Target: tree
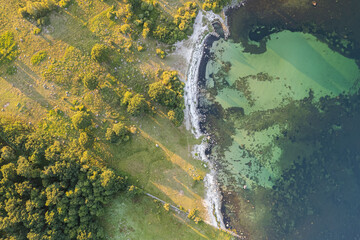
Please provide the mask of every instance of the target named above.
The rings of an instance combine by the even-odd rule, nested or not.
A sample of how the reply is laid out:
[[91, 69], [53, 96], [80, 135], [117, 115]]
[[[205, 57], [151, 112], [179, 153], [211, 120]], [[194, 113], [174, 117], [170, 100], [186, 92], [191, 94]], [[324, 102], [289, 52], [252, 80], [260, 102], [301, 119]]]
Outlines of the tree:
[[95, 76], [91, 74], [86, 74], [83, 78], [83, 80], [84, 86], [90, 90], [95, 90], [98, 85], [98, 83], [97, 76]]
[[15, 152], [11, 147], [5, 146], [2, 148], [1, 149], [1, 159], [0, 163], [7, 162], [9, 162], [15, 159], [16, 155], [15, 157]]
[[120, 122], [116, 124], [114, 124], [112, 128], [108, 128], [106, 134], [106, 139], [113, 143], [115, 143], [119, 141], [121, 142], [125, 142], [129, 140], [130, 138], [130, 133], [129, 129], [124, 123]]
[[[33, 129], [26, 131], [14, 131], [21, 128], [15, 123], [4, 122], [0, 118], [0, 137], [3, 145], [2, 154], [17, 149], [12, 154], [16, 155], [6, 159], [10, 162], [0, 166], [0, 229], [1, 238], [8, 239], [57, 239], [61, 240], [72, 239], [103, 239], [104, 236], [96, 217], [103, 212], [103, 205], [107, 203], [112, 195], [125, 188], [124, 179], [111, 170], [98, 163], [89, 156], [83, 159], [79, 156], [84, 156], [84, 149], [79, 149], [77, 142], [71, 140], [69, 144], [50, 141], [44, 141], [43, 133], [37, 129]], [[30, 160], [34, 152], [45, 152], [46, 161], [39, 164]], [[120, 135], [124, 134], [123, 126], [114, 126], [114, 131]], [[13, 138], [5, 137], [5, 136], [11, 133]], [[24, 139], [25, 144], [16, 140]], [[19, 135], [25, 135], [20, 139]], [[22, 145], [28, 146], [23, 149]], [[10, 149], [8, 145], [13, 145]]]
[[86, 148], [90, 148], [93, 144], [94, 140], [94, 138], [87, 133], [86, 132], [82, 132], [81, 134], [80, 132], [80, 136], [78, 140], [80, 145], [81, 146], [86, 149]]
[[92, 49], [91, 52], [91, 58], [96, 61], [99, 62], [106, 62], [108, 59], [109, 51], [108, 47], [103, 44], [95, 44]]
[[174, 106], [176, 103], [176, 93], [172, 90], [166, 87], [162, 82], [158, 81], [149, 85], [149, 88], [148, 93], [151, 99], [160, 103], [166, 106]]
[[17, 51], [17, 47], [16, 43], [14, 39], [14, 34], [8, 31], [7, 31], [0, 35], [0, 65], [4, 63], [7, 63], [13, 61], [16, 57], [18, 52]]
[[131, 29], [130, 25], [128, 24], [123, 24], [120, 28], [120, 29], [123, 34], [127, 34], [130, 33]]
[[130, 114], [135, 115], [139, 114], [147, 110], [148, 106], [148, 105], [144, 97], [140, 94], [136, 94], [129, 100], [127, 110]]
[[83, 130], [89, 127], [91, 124], [92, 123], [90, 114], [86, 112], [82, 111], [78, 111], [72, 118], [72, 120], [73, 124], [76, 129], [80, 129]]

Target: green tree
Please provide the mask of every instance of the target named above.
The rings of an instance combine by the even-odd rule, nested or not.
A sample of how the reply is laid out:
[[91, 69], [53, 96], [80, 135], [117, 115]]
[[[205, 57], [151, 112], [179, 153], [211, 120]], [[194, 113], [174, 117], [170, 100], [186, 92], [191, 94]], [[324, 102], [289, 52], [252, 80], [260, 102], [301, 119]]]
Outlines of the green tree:
[[92, 49], [91, 52], [91, 58], [96, 61], [99, 62], [106, 62], [108, 60], [109, 56], [109, 50], [107, 46], [103, 44], [95, 44]]
[[75, 128], [78, 129], [84, 130], [90, 126], [92, 122], [90, 114], [86, 112], [82, 111], [78, 111], [72, 118], [72, 122]]
[[131, 29], [130, 25], [128, 24], [124, 24], [120, 27], [120, 31], [124, 34], [126, 34], [130, 33]]
[[86, 149], [86, 148], [90, 148], [93, 145], [94, 139], [92, 136], [85, 132], [81, 132], [83, 133], [80, 133], [80, 136], [78, 140], [80, 145], [81, 146]]
[[140, 94], [136, 94], [129, 100], [127, 110], [130, 114], [135, 115], [139, 114], [146, 111], [148, 109], [148, 105], [144, 97]]
[[98, 83], [97, 76], [90, 74], [86, 74], [83, 78], [83, 80], [84, 86], [90, 90], [95, 90], [98, 85]]
[[12, 148], [8, 146], [4, 146], [0, 151], [1, 155], [1, 159], [0, 164], [4, 162], [9, 162], [13, 160], [15, 160], [16, 157], [15, 152]]
[[152, 100], [156, 101], [166, 106], [174, 106], [176, 103], [176, 93], [172, 90], [166, 87], [161, 81], [150, 84], [149, 87], [148, 94]]
[[16, 57], [18, 53], [16, 43], [14, 39], [14, 34], [8, 31], [7, 31], [0, 35], [0, 65], [4, 63], [7, 63], [13, 61]]
[[129, 129], [123, 122], [119, 122], [119, 123], [114, 124], [112, 128], [108, 128], [106, 134], [106, 139], [113, 143], [120, 141], [121, 142], [125, 142], [129, 140], [130, 138], [130, 133]]

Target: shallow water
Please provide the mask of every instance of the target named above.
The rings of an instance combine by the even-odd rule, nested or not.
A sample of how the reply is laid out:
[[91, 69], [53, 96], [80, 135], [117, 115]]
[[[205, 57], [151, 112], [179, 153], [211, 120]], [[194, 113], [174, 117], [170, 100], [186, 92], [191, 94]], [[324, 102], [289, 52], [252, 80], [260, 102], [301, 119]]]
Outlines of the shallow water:
[[266, 51], [260, 54], [252, 54], [244, 51], [242, 44], [221, 40], [214, 43], [211, 49], [212, 56], [206, 67], [206, 101], [210, 106], [207, 115], [207, 130], [212, 133], [217, 142], [212, 153], [218, 163], [218, 176], [223, 194], [223, 211], [228, 228], [233, 228], [252, 239], [360, 239], [360, 205], [356, 202], [360, 195], [360, 177], [359, 102], [360, 71], [355, 61], [331, 50], [326, 44], [319, 41], [313, 35], [297, 32], [283, 31], [271, 35], [266, 44]]

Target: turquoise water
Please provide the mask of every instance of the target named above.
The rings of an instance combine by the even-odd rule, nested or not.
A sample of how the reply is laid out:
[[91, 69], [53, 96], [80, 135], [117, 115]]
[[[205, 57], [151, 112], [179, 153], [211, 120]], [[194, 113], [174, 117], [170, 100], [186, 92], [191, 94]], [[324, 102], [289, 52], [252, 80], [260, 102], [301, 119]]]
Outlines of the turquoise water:
[[[358, 141], [357, 135], [358, 111], [357, 105], [360, 75], [360, 71], [355, 61], [347, 58], [334, 51], [311, 35], [298, 32], [283, 31], [272, 35], [266, 44], [266, 51], [261, 54], [253, 54], [243, 51], [241, 44], [222, 40], [215, 42], [211, 50], [213, 56], [206, 66], [207, 100], [218, 110], [208, 113], [208, 129], [218, 139], [213, 151], [219, 165], [219, 177], [224, 197], [224, 212], [229, 225], [253, 239], [340, 239], [327, 228], [336, 229], [329, 220], [336, 214], [346, 219], [343, 224], [359, 220], [356, 216], [347, 216], [344, 210], [335, 211], [333, 216], [325, 215], [323, 206], [330, 208], [340, 206], [344, 202], [326, 202], [327, 195], [342, 193], [341, 198], [349, 201], [347, 197], [360, 197], [357, 176], [354, 166], [359, 167], [355, 159], [359, 157], [360, 146], [343, 145], [343, 148], [336, 146], [339, 142]], [[360, 211], [356, 203], [354, 212]], [[340, 172], [337, 168], [343, 166]]]

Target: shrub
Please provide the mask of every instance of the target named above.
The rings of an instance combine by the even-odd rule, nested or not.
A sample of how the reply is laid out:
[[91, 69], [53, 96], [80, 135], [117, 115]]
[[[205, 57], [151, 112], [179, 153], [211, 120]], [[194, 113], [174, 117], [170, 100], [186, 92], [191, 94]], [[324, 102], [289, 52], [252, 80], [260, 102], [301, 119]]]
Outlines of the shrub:
[[215, 12], [216, 13], [222, 11], [220, 10], [224, 8], [224, 6], [230, 2], [230, 0], [205, 0], [205, 1], [202, 6], [202, 7], [205, 11], [209, 11], [211, 10]]
[[94, 139], [94, 138], [87, 133], [86, 132], [82, 132], [81, 134], [80, 132], [80, 136], [78, 140], [78, 141], [81, 147], [86, 148], [84, 149], [89, 148], [93, 145]]
[[127, 110], [129, 114], [136, 115], [142, 113], [148, 110], [148, 105], [144, 97], [140, 94], [135, 94], [135, 96], [132, 92], [128, 91], [124, 94], [122, 101], [122, 104], [126, 106], [127, 106]]
[[192, 220], [197, 224], [202, 221], [200, 217], [198, 217], [199, 212], [198, 209], [194, 208], [196, 209], [192, 209], [191, 212], [190, 210], [187, 217]]
[[116, 124], [114, 124], [112, 128], [108, 128], [105, 135], [106, 139], [112, 143], [121, 142], [125, 142], [129, 140], [130, 138], [130, 132], [128, 128], [124, 123], [120, 122]]
[[62, 8], [66, 8], [70, 6], [72, 0], [62, 0], [58, 2], [58, 6]]
[[169, 211], [170, 209], [170, 204], [169, 203], [165, 203], [164, 206], [163, 206], [166, 211]]
[[14, 39], [14, 34], [10, 32], [7, 31], [0, 35], [0, 65], [4, 63], [7, 63], [13, 61], [16, 57], [18, 53], [17, 51], [17, 47], [16, 43]]
[[[19, 9], [19, 13], [24, 17], [30, 16], [31, 17], [34, 19], [38, 19], [38, 18], [46, 16], [48, 13], [55, 9], [56, 5], [55, 1], [53, 0], [43, 0], [41, 1], [34, 2], [32, 1], [27, 1], [26, 3], [26, 7], [21, 9]], [[26, 14], [25, 12], [26, 10]]]
[[170, 89], [165, 86], [162, 82], [156, 82], [149, 85], [148, 95], [149, 95], [151, 99], [162, 104], [166, 106], [174, 106], [176, 103], [176, 93]]
[[90, 114], [86, 112], [82, 111], [78, 111], [72, 118], [72, 122], [75, 128], [78, 129], [84, 130], [90, 126], [92, 122]]
[[158, 48], [156, 49], [156, 53], [159, 57], [160, 55], [160, 58], [164, 59], [166, 55], [166, 53], [162, 50]]
[[130, 25], [128, 24], [124, 24], [120, 27], [120, 31], [124, 34], [126, 34], [130, 33], [131, 29]]
[[37, 21], [36, 20], [38, 26], [45, 26], [50, 24], [50, 18], [47, 16], [43, 16], [45, 17], [38, 18]]
[[41, 61], [42, 62], [45, 59], [47, 55], [46, 51], [40, 51], [38, 52], [32, 56], [31, 61], [32, 64], [35, 65], [39, 65]]
[[95, 44], [92, 49], [91, 52], [91, 58], [96, 61], [99, 62], [104, 62], [108, 60], [108, 57], [109, 51], [108, 47], [103, 44]]
[[22, 7], [24, 8], [19, 8], [18, 11], [19, 14], [24, 18], [28, 17], [29, 15], [26, 9], [26, 7]]
[[16, 158], [15, 151], [11, 148], [7, 146], [3, 147], [2, 147], [0, 151], [1, 155], [1, 159], [2, 161], [0, 162], [7, 161], [5, 162], [13, 160]]
[[148, 106], [148, 105], [144, 97], [140, 94], [136, 94], [129, 100], [127, 109], [128, 113], [133, 114], [131, 115], [136, 115], [146, 111]]
[[83, 80], [84, 86], [90, 90], [95, 90], [98, 85], [98, 83], [97, 76], [95, 76], [91, 74], [86, 74], [83, 78]]
[[115, 14], [115, 12], [111, 11], [110, 10], [107, 14], [107, 18], [113, 20], [114, 20]]
[[34, 32], [35, 35], [39, 35], [41, 33], [42, 29], [40, 28], [35, 28], [33, 32]]

